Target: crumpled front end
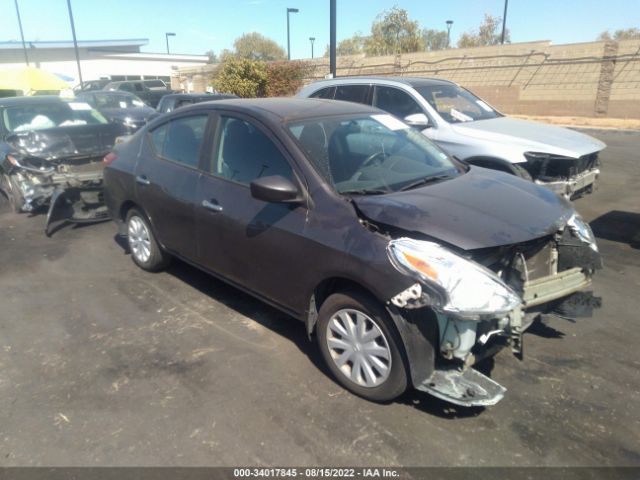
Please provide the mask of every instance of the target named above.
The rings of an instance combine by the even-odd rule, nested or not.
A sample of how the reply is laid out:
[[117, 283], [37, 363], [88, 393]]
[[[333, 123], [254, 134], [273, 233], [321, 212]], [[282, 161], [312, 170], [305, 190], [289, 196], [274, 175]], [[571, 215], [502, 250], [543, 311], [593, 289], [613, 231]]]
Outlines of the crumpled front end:
[[572, 158], [533, 152], [528, 152], [524, 154], [528, 161], [522, 164], [536, 184], [543, 186], [569, 199], [575, 198], [591, 193], [596, 189], [600, 171], [600, 166], [598, 157], [599, 151], [576, 158]]
[[75, 223], [102, 221], [107, 219], [108, 215], [103, 200], [102, 186], [103, 182], [103, 168], [102, 157], [86, 156], [63, 158], [52, 161], [33, 156], [19, 156], [11, 153], [6, 159], [3, 168], [5, 175], [5, 190], [10, 190], [15, 210], [19, 212], [33, 212], [46, 207], [48, 211], [45, 230], [48, 235], [52, 233], [58, 224], [68, 221]]
[[[436, 251], [430, 256], [417, 254], [409, 248], [433, 248], [408, 239], [391, 240], [390, 245], [398, 244], [400, 255], [419, 258], [414, 263], [416, 269], [404, 268], [402, 272], [415, 276], [417, 283], [390, 299], [390, 303], [401, 310], [411, 310], [414, 317], [423, 308], [432, 310], [437, 318], [438, 338], [436, 365], [430, 376], [413, 385], [417, 388], [454, 404], [466, 406], [484, 406], [496, 404], [504, 395], [506, 389], [471, 367], [482, 359], [492, 356], [504, 347], [509, 347], [518, 358], [523, 358], [523, 332], [542, 314], [555, 314], [563, 317], [574, 318], [591, 315], [593, 308], [600, 307], [600, 300], [584, 290], [590, 285], [593, 273], [603, 265], [590, 228], [575, 214], [563, 228], [552, 235], [519, 244], [470, 252], [469, 258], [457, 260], [454, 254], [449, 257]], [[460, 271], [448, 280], [446, 270], [456, 270]], [[395, 266], [399, 253], [389, 253]], [[443, 268], [438, 267], [437, 261], [442, 261]]]

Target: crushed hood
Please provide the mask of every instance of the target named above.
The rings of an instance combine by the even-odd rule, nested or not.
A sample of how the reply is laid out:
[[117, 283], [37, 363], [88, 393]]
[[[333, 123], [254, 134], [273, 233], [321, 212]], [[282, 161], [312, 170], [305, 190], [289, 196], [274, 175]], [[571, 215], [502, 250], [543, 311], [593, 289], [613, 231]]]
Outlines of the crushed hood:
[[99, 125], [86, 125], [54, 128], [13, 133], [7, 136], [4, 140], [15, 150], [25, 155], [37, 157], [46, 160], [54, 160], [72, 157], [105, 155], [114, 145], [116, 136], [120, 135], [122, 131], [121, 127], [113, 124], [101, 124]]
[[575, 158], [602, 150], [606, 147], [604, 143], [588, 135], [576, 131], [561, 127], [530, 121], [507, 117], [496, 118], [452, 125], [453, 129], [459, 134], [475, 138], [487, 140], [518, 147], [525, 151], [549, 153]]
[[352, 198], [360, 212], [371, 221], [404, 230], [409, 236], [414, 231], [465, 250], [485, 248], [520, 243], [550, 234], [563, 227], [574, 211], [570, 203], [547, 189], [509, 174], [472, 166], [468, 172], [452, 179], [407, 191], [375, 196], [361, 196]]

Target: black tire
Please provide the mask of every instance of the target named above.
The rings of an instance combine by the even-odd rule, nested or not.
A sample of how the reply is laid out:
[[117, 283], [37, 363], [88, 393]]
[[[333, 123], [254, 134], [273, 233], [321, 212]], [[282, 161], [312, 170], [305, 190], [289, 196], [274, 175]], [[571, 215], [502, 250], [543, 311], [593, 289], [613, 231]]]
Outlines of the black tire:
[[[171, 257], [159, 246], [147, 217], [141, 211], [136, 208], [131, 208], [127, 213], [125, 222], [127, 229], [127, 237], [132, 259], [134, 263], [144, 270], [151, 272], [156, 272], [166, 267], [169, 263]], [[134, 237], [131, 233], [131, 229], [134, 224], [138, 227], [143, 226], [149, 242], [144, 242], [148, 248], [148, 254], [138, 253], [141, 251], [134, 245], [135, 239], [141, 237], [137, 235]]]
[[19, 190], [18, 186], [15, 183], [10, 176], [6, 174], [2, 174], [2, 189], [6, 195], [10, 205], [11, 209], [14, 213], [22, 213], [22, 207], [24, 204], [24, 198]]
[[[389, 402], [405, 392], [409, 383], [403, 343], [389, 315], [380, 303], [368, 295], [355, 291], [347, 291], [330, 295], [321, 306], [316, 327], [316, 336], [321, 353], [327, 366], [337, 381], [348, 390], [357, 395], [371, 401], [378, 402]], [[340, 310], [353, 310], [361, 312], [367, 316], [369, 321], [373, 322], [383, 334], [390, 353], [390, 370], [385, 380], [377, 386], [362, 386], [348, 378], [347, 374], [336, 365], [328, 344], [328, 324]], [[353, 372], [353, 363], [348, 367]]]

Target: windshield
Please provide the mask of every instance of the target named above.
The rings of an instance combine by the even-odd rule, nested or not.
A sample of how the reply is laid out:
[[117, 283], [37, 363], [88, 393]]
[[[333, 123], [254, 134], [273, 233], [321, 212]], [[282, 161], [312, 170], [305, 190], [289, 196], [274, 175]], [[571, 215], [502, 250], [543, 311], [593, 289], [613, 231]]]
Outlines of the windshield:
[[123, 95], [95, 94], [96, 108], [103, 108], [122, 109], [138, 107], [143, 107], [145, 106], [144, 102], [135, 96]]
[[393, 192], [428, 183], [428, 179], [441, 179], [458, 175], [463, 171], [445, 153], [433, 144], [420, 133], [388, 114], [355, 117], [353, 118], [326, 118], [289, 124], [288, 128], [301, 145], [317, 169], [339, 194], [373, 194]]
[[414, 87], [423, 97], [439, 114], [444, 120], [450, 123], [456, 123], [476, 121], [500, 117], [501, 115], [485, 102], [468, 91], [455, 85], [431, 85]]
[[19, 106], [9, 106], [2, 111], [3, 123], [8, 131], [15, 132], [35, 130], [78, 125], [95, 125], [108, 123], [105, 118], [88, 104], [83, 102], [57, 102], [53, 103], [31, 104]]

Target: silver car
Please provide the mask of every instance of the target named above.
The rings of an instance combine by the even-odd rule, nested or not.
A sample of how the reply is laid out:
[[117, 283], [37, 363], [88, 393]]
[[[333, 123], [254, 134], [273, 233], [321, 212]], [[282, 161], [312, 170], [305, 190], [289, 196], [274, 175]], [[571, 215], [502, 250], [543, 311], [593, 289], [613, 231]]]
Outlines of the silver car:
[[451, 154], [471, 164], [504, 171], [532, 180], [568, 198], [574, 198], [593, 191], [600, 172], [598, 154], [606, 147], [604, 143], [587, 135], [569, 129], [509, 117], [502, 114], [486, 102], [453, 82], [438, 79], [403, 77], [352, 77], [320, 81], [307, 86], [298, 93], [298, 97], [326, 98], [368, 104], [387, 111], [416, 128]]

